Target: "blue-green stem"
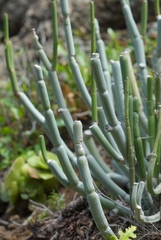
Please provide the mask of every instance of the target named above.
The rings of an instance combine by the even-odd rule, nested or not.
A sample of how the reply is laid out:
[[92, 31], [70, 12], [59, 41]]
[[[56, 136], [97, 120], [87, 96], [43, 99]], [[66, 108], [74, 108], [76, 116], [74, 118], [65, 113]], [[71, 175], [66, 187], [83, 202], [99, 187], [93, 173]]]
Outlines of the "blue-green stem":
[[129, 204], [130, 199], [128, 194], [121, 188], [116, 184], [111, 179], [97, 163], [92, 155], [86, 153], [86, 158], [87, 156], [89, 166], [92, 173], [97, 180], [104, 186], [106, 190], [112, 194], [113, 196], [117, 197], [119, 195], [125, 202]]
[[93, 135], [101, 145], [113, 159], [119, 163], [125, 164], [123, 163], [125, 163], [123, 157], [115, 151], [115, 150], [106, 139], [104, 135], [103, 135], [101, 131], [99, 131], [99, 127], [98, 125], [94, 123], [94, 125], [93, 123], [90, 127], [90, 129]]
[[69, 62], [70, 66], [73, 76], [74, 79], [77, 85], [78, 89], [79, 90], [86, 105], [90, 110], [92, 109], [92, 105], [91, 98], [87, 89], [84, 83], [84, 80], [80, 71], [79, 65], [78, 64], [73, 56], [72, 55], [69, 59]]
[[[55, 151], [58, 157], [64, 171], [72, 187], [80, 193], [83, 194], [83, 189], [80, 182], [77, 177], [70, 163], [63, 144], [61, 139], [57, 128], [55, 119], [50, 107], [48, 100], [47, 101], [48, 98], [45, 84], [42, 78], [42, 73], [38, 72], [41, 71], [41, 67], [36, 66], [36, 70], [38, 71], [37, 77], [39, 77], [42, 79], [39, 79], [38, 84], [39, 94], [40, 94], [44, 109], [45, 113], [45, 116], [48, 127], [52, 141], [54, 145]], [[92, 171], [98, 178], [103, 185], [104, 185], [104, 183], [111, 185], [111, 187], [113, 193], [113, 188], [117, 195], [118, 189], [117, 184], [115, 189], [114, 189], [112, 181], [107, 176], [105, 173], [103, 175], [103, 169], [102, 172], [97, 163], [97, 167], [94, 159], [91, 155], [88, 155], [88, 160], [90, 163], [90, 167]], [[120, 196], [125, 197], [125, 201], [128, 201], [128, 198], [124, 192], [120, 190]], [[107, 189], [110, 189], [109, 185]]]
[[67, 177], [71, 185], [75, 189], [79, 189], [77, 190], [83, 193], [82, 187], [80, 187], [80, 185], [82, 185], [77, 176], [70, 162], [67, 154], [62, 141], [57, 127], [55, 118], [53, 113], [51, 109], [50, 108], [50, 103], [49, 101], [45, 83], [42, 76], [42, 71], [40, 67], [36, 65], [35, 68], [37, 73], [37, 77], [41, 77], [42, 78], [38, 79], [38, 90], [42, 103], [44, 109], [44, 113], [47, 125], [52, 142], [54, 146], [55, 152], [57, 155], [63, 169], [63, 170]]
[[73, 121], [68, 109], [67, 109], [65, 100], [61, 89], [59, 81], [57, 75], [56, 71], [54, 71], [53, 72], [52, 67], [43, 49], [38, 40], [38, 36], [37, 36], [35, 31], [33, 31], [33, 37], [36, 49], [37, 49], [40, 59], [44, 65], [47, 69], [50, 82], [59, 108], [58, 112], [59, 111], [65, 123], [69, 133], [72, 138], [73, 132], [73, 130], [72, 125]]
[[112, 159], [111, 164], [112, 162], [112, 167], [114, 168], [115, 172], [119, 174], [128, 178], [129, 180], [129, 169], [127, 165], [118, 164], [115, 160]]
[[[46, 149], [44, 139], [44, 138], [41, 134], [40, 139], [40, 143], [42, 154], [44, 159], [47, 163], [51, 171], [57, 178], [65, 187], [69, 187], [73, 188], [73, 186], [69, 180], [68, 179], [66, 175], [59, 166], [56, 161], [52, 160], [47, 158], [46, 153]], [[100, 200], [102, 205], [104, 209], [115, 211], [120, 214], [122, 215], [126, 215], [126, 216], [131, 214], [130, 211], [130, 209], [108, 198], [102, 197], [104, 196], [99, 195]], [[74, 189], [80, 194], [84, 197], [86, 197], [85, 191], [83, 186], [81, 182], [79, 182], [79, 183]], [[93, 158], [92, 160], [92, 165], [93, 163]], [[68, 162], [67, 163], [68, 165]]]
[[121, 67], [122, 77], [123, 82], [128, 76], [128, 80], [129, 79], [132, 91], [132, 95], [138, 99], [139, 103], [139, 114], [140, 124], [145, 137], [148, 133], [148, 125], [147, 118], [143, 110], [143, 105], [139, 90], [137, 82], [135, 77], [131, 60], [130, 55], [130, 51], [129, 49], [125, 49], [125, 51], [121, 53], [120, 58], [120, 63]]
[[[160, 93], [161, 94], [160, 90], [161, 84], [161, 80], [159, 76], [156, 76], [155, 81], [155, 108], [154, 112], [155, 118], [155, 133], [157, 132], [158, 120], [158, 114], [159, 106], [161, 101], [161, 97]], [[155, 166], [155, 170], [154, 172], [156, 173], [156, 177], [155, 175], [156, 178], [159, 174], [160, 173], [160, 169], [158, 167], [159, 163], [160, 165], [161, 155], [161, 144], [158, 145], [157, 154], [157, 158], [156, 162], [157, 164]]]
[[39, 39], [36, 33], [35, 29], [32, 29], [33, 39], [33, 41], [38, 53], [38, 55], [40, 59], [43, 63], [46, 69], [49, 70], [51, 69], [51, 64], [46, 55], [46, 54], [43, 49], [41, 44], [39, 43], [38, 39]]
[[156, 16], [160, 15], [160, 0], [154, 0], [154, 4], [155, 12]]
[[124, 92], [122, 78], [121, 72], [120, 63], [119, 61], [115, 61], [111, 60], [112, 70], [113, 75], [114, 85], [113, 89], [116, 108], [116, 112], [118, 116], [118, 120], [120, 121], [123, 128], [124, 129], [125, 129], [124, 112]]
[[[73, 187], [73, 186], [64, 173], [57, 163], [53, 160], [47, 158], [46, 152], [45, 141], [44, 143], [44, 138], [41, 134], [40, 139], [40, 143], [42, 154], [44, 159], [47, 163], [49, 167], [53, 173], [58, 179], [65, 187]], [[109, 199], [102, 197], [104, 196], [99, 195], [100, 200], [104, 209], [112, 210], [116, 209], [119, 213], [124, 215], [128, 215], [130, 214], [130, 210], [127, 208], [120, 205]], [[83, 196], [85, 197], [85, 191], [83, 186], [81, 182], [79, 182], [79, 184], [75, 187], [73, 188], [77, 191]], [[93, 164], [93, 159], [91, 159], [92, 161], [92, 166]], [[68, 166], [68, 162], [67, 160], [67, 164]]]
[[[161, 16], [157, 14], [158, 15], [157, 20], [157, 39], [156, 48], [153, 54], [151, 59], [152, 63], [152, 66], [155, 73], [155, 92], [156, 102], [155, 106], [156, 112], [158, 109], [159, 104], [160, 106], [161, 98], [161, 90], [160, 85], [161, 85], [160, 81], [161, 63], [161, 49], [160, 45], [161, 37]], [[157, 129], [158, 122], [158, 118], [156, 113], [155, 118], [155, 125]], [[159, 8], [159, 1], [155, 1], [157, 2], [154, 4], [158, 4], [158, 10], [156, 11], [160, 11]], [[158, 154], [157, 159], [158, 157], [158, 161], [160, 161], [160, 158]], [[158, 146], [158, 151], [159, 153], [160, 146]]]
[[154, 79], [150, 76], [148, 76], [147, 83], [147, 99], [148, 115], [148, 126], [149, 136], [150, 148], [151, 152], [154, 144], [155, 130], [155, 123], [154, 108], [153, 91], [153, 85]]
[[75, 139], [74, 141], [77, 158], [79, 170], [83, 181], [85, 190], [87, 197], [87, 201], [88, 201], [91, 212], [97, 226], [101, 233], [104, 238], [104, 239], [108, 239], [112, 236], [115, 236], [115, 239], [117, 239], [115, 235], [111, 229], [105, 216], [100, 202], [98, 194], [95, 191], [95, 186], [94, 188], [92, 177], [91, 177], [87, 159], [86, 159], [84, 150], [82, 146], [83, 136], [82, 129], [82, 125], [80, 121], [76, 121], [73, 126], [74, 130], [74, 135]]
[[140, 183], [134, 183], [133, 187], [132, 198], [132, 204], [133, 208], [135, 211], [135, 217], [138, 222], [143, 223], [154, 223], [160, 221], [161, 218], [160, 211], [155, 214], [150, 216], [144, 215], [143, 209], [142, 209], [141, 205], [141, 201], [143, 197], [143, 194], [145, 186], [145, 182], [141, 181]]
[[[73, 121], [71, 116], [67, 108], [63, 108], [64, 104], [63, 105], [60, 104], [64, 103], [63, 98], [64, 100], [63, 96], [58, 90], [60, 87], [60, 85], [58, 89], [58, 83], [59, 83], [57, 79], [56, 74], [55, 72], [49, 71], [49, 76], [52, 83], [52, 85], [56, 98], [59, 108], [59, 111], [64, 121], [69, 133], [70, 133], [71, 138], [73, 139], [73, 129], [71, 128]], [[94, 162], [92, 166], [96, 168], [96, 169], [98, 168], [95, 161], [97, 160], [93, 159], [95, 163], [94, 165]], [[88, 156], [87, 158], [89, 158], [87, 146], [86, 148], [84, 144], [85, 151]], [[62, 109], [61, 107], [62, 106]]]
[[161, 15], [157, 16], [157, 36], [156, 47], [151, 59], [153, 70], [155, 73], [157, 77], [161, 72], [161, 48], [160, 44], [161, 38]]
[[137, 26], [135, 22], [130, 8], [128, 4], [127, 5], [126, 3], [122, 5], [122, 8], [126, 22], [126, 23], [130, 37], [134, 46], [134, 48], [135, 56], [138, 67], [138, 72], [141, 85], [141, 87], [142, 95], [146, 97], [147, 81], [147, 68], [145, 67], [144, 69], [140, 68], [140, 64], [144, 64], [146, 66], [146, 62], [144, 48], [143, 41], [139, 33]]
[[[155, 108], [157, 111], [161, 102], [161, 95], [160, 91], [161, 85], [161, 80], [159, 75], [157, 75], [155, 81], [156, 79], [155, 86]], [[157, 114], [155, 115], [157, 116]], [[159, 118], [155, 118], [157, 119]]]
[[110, 75], [108, 63], [106, 53], [104, 41], [101, 38], [99, 26], [97, 19], [95, 19], [95, 23], [96, 39], [97, 47], [97, 51], [99, 54], [103, 72], [106, 84], [107, 90], [108, 90], [111, 97], [112, 100], [113, 98], [113, 96], [111, 86], [111, 77]]
[[39, 136], [40, 142], [40, 146], [42, 155], [45, 162], [47, 162], [48, 158], [47, 159], [47, 154], [46, 149], [44, 137], [45, 136], [41, 135]]
[[[155, 171], [154, 173], [157, 158], [157, 154], [158, 146], [160, 143], [161, 126], [161, 106], [159, 106], [159, 115], [157, 131], [156, 137], [154, 143], [153, 149], [150, 155], [149, 156], [149, 160], [150, 160], [149, 162], [147, 178], [147, 186], [150, 193], [155, 195], [159, 195], [161, 192], [161, 184], [158, 184], [155, 188], [153, 184], [153, 179], [155, 175]], [[158, 166], [157, 166], [158, 168], [160, 167]]]
[[4, 14], [4, 33], [5, 49], [5, 54], [7, 66], [10, 76], [11, 81], [12, 89], [15, 95], [16, 95], [18, 91], [19, 92], [18, 82], [17, 81], [17, 77], [15, 71], [13, 56], [13, 50], [11, 41], [9, 39], [9, 32], [8, 19], [8, 15], [6, 14]]
[[[98, 122], [97, 117], [97, 92], [96, 83], [91, 69], [91, 84], [92, 100], [92, 122]], [[91, 28], [91, 56], [93, 52], [96, 52], [96, 43], [95, 26], [94, 20], [95, 18], [94, 7], [94, 3], [92, 0], [90, 3], [90, 12]]]
[[101, 103], [105, 113], [105, 115], [109, 124], [112, 128], [112, 129], [111, 133], [115, 141], [118, 146], [121, 153], [125, 160], [127, 160], [126, 147], [126, 142], [124, 133], [122, 128], [116, 117], [114, 109], [112, 100], [110, 98], [108, 91], [107, 91], [103, 73], [101, 65], [99, 58], [99, 54], [96, 53], [92, 55], [91, 62], [92, 69], [95, 79], [97, 86], [99, 97], [101, 101]]
[[44, 160], [48, 165], [51, 171], [64, 186], [69, 187], [70, 185], [70, 184], [66, 176], [62, 170], [61, 168], [56, 161], [49, 159], [48, 159], [46, 151], [45, 141], [44, 140], [44, 136], [42, 135], [39, 136], [40, 140], [40, 146], [42, 154]]
[[[102, 111], [102, 107], [98, 107], [97, 109], [99, 122], [99, 126], [102, 132], [99, 135], [102, 135], [103, 132], [104, 135], [105, 137], [109, 143], [113, 148], [117, 154], [121, 156], [121, 154], [116, 143], [113, 138], [109, 130], [111, 128], [109, 124], [107, 122], [105, 115]], [[125, 165], [120, 164], [116, 163], [117, 166], [118, 164], [118, 168], [123, 170], [121, 171], [123, 171], [125, 176], [128, 177], [129, 173], [128, 175], [128, 167]]]
[[[71, 136], [73, 139], [73, 133], [71, 127], [73, 121], [71, 117], [70, 113], [69, 113], [67, 108], [60, 108], [61, 106], [64, 107], [65, 107], [65, 104], [63, 96], [60, 90], [61, 90], [59, 85], [59, 83], [57, 77], [56, 72], [50, 71], [49, 69], [49, 77], [51, 81], [54, 92], [59, 106], [59, 109], [60, 112], [66, 125]], [[106, 182], [107, 182], [107, 178], [105, 182], [104, 181], [105, 177], [103, 176], [106, 174], [102, 175], [102, 172], [96, 170], [100, 169], [98, 167], [98, 165], [94, 158], [88, 153], [88, 149], [84, 146], [85, 150], [88, 160], [89, 161], [91, 161], [91, 158], [93, 163], [90, 164], [90, 167], [94, 173], [95, 177], [97, 176], [100, 180], [102, 184]], [[44, 59], [42, 56], [45, 56], [43, 55], [45, 54], [41, 55], [41, 59], [41, 60], [46, 62], [46, 57], [44, 61]], [[39, 46], [37, 37], [36, 39], [35, 37], [36, 44]], [[43, 51], [42, 47], [41, 46], [41, 51]], [[49, 123], [52, 124], [52, 121]], [[54, 135], [54, 134], [55, 133], [51, 134]], [[53, 138], [52, 140], [54, 140]], [[54, 130], [54, 127], [53, 128]]]
[[129, 105], [128, 103], [129, 107], [129, 121], [131, 132], [131, 136], [132, 146], [133, 144], [133, 95], [132, 97], [131, 93], [129, 93]]
[[142, 2], [141, 17], [141, 32], [140, 30], [142, 37], [143, 35], [143, 39], [146, 35], [147, 27], [148, 9], [148, 4], [147, 0], [143, 0]]
[[75, 59], [75, 50], [73, 38], [72, 33], [71, 24], [69, 16], [69, 10], [68, 1], [60, 0], [61, 9], [63, 17], [63, 23], [65, 34], [65, 39], [67, 44], [67, 48], [69, 61], [70, 67], [75, 81], [80, 92], [87, 107], [91, 110], [92, 108], [91, 98], [87, 89], [84, 82], [83, 78], [81, 74], [80, 69]]
[[109, 132], [107, 126], [109, 126], [108, 122], [107, 121], [106, 117], [103, 111], [103, 108], [102, 107], [98, 107], [97, 110], [98, 118], [99, 122], [99, 126], [102, 132], [108, 141], [113, 147], [116, 151], [116, 152], [121, 154], [116, 143], [113, 138], [110, 132], [110, 130]]
[[126, 135], [127, 151], [129, 167], [130, 185], [130, 195], [131, 197], [133, 185], [135, 181], [135, 173], [134, 158], [134, 154], [132, 138], [130, 122], [129, 117], [129, 98], [130, 82], [128, 78], [126, 78], [125, 81], [125, 125]]
[[[104, 171], [106, 173], [107, 173], [110, 178], [116, 183], [118, 183], [119, 186], [123, 186], [127, 185], [128, 178], [123, 176], [125, 174], [117, 174], [117, 173], [112, 171], [112, 169], [108, 166], [100, 155], [98, 150], [92, 137], [92, 134], [90, 130], [86, 130], [85, 132], [84, 130], [84, 141], [90, 152], [93, 157], [94, 155], [94, 157], [98, 163]], [[126, 165], [118, 164], [119, 165], [119, 169], [124, 169]], [[126, 172], [125, 176], [128, 176], [128, 173]]]
[[6, 49], [6, 59], [7, 65], [10, 75], [11, 82], [13, 91], [15, 94], [15, 96], [19, 98], [19, 99], [26, 109], [31, 115], [42, 127], [47, 135], [49, 136], [48, 128], [47, 128], [45, 119], [43, 115], [38, 111], [26, 95], [25, 93], [19, 91], [19, 89], [16, 75], [14, 65], [13, 56], [12, 43], [8, 40], [9, 36], [8, 29], [8, 17], [6, 13], [5, 16], [5, 25]]
[[57, 16], [57, 11], [56, 0], [51, 0], [52, 6], [52, 17], [53, 33], [53, 51], [52, 64], [52, 68], [55, 72], [57, 65], [57, 56], [58, 40], [58, 31]]
[[135, 153], [137, 161], [137, 171], [139, 175], [140, 176], [138, 176], [140, 180], [145, 181], [146, 177], [146, 172], [145, 159], [144, 154], [142, 141], [140, 133], [139, 122], [139, 102], [136, 96], [133, 100], [134, 104], [133, 102], [134, 109], [133, 116], [133, 131], [134, 143]]
[[5, 44], [9, 39], [9, 29], [8, 18], [8, 14], [5, 13], [4, 16], [4, 36]]
[[86, 130], [85, 132], [84, 130], [84, 141], [90, 152], [93, 157], [94, 155], [94, 157], [102, 168], [106, 173], [112, 172], [112, 171], [108, 165], [104, 162], [102, 157], [99, 152], [97, 147], [92, 136], [92, 134], [90, 130]]
[[21, 92], [18, 92], [17, 95], [20, 101], [28, 112], [31, 114], [32, 118], [38, 122], [45, 132], [50, 139], [48, 130], [44, 116], [37, 110], [30, 100], [25, 93]]

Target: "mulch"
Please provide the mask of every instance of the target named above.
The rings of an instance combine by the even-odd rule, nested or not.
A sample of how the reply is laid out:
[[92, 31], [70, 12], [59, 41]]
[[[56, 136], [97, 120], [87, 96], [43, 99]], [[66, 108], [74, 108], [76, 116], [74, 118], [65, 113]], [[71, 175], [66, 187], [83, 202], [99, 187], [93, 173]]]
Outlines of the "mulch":
[[[53, 239], [60, 240], [103, 240], [103, 239], [94, 222], [89, 209], [87, 201], [83, 197], [79, 197], [75, 200], [74, 200], [67, 205], [65, 209], [54, 212], [52, 216], [48, 216], [44, 218], [40, 219], [36, 217], [32, 213], [27, 219], [23, 220], [17, 215], [11, 217], [7, 223], [0, 222], [0, 240], [55, 240]], [[138, 224], [134, 219], [132, 215], [131, 218], [127, 217], [114, 216], [109, 213], [111, 212], [105, 211], [105, 214], [108, 220], [109, 225], [115, 233], [118, 233], [118, 229], [123, 231], [130, 226], [134, 224], [137, 228], [136, 233], [138, 240], [161, 240], [161, 223], [151, 224], [146, 225], [144, 224]]]

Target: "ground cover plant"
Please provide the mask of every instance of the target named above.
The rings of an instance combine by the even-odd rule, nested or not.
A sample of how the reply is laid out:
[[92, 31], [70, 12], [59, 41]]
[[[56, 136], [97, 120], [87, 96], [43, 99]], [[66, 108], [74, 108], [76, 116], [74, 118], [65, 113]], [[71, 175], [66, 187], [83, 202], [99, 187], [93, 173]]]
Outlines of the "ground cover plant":
[[[54, 159], [49, 159], [46, 153], [44, 137], [40, 135], [40, 144], [43, 157], [46, 162], [53, 173], [65, 187], [71, 187], [81, 195], [87, 199], [91, 213], [96, 224], [104, 239], [118, 239], [117, 233], [113, 232], [104, 214], [103, 209], [107, 209], [114, 214], [129, 216], [134, 215], [137, 221], [141, 223], [154, 223], [160, 221], [160, 204], [159, 200], [160, 192], [160, 142], [161, 120], [160, 93], [160, 79], [159, 75], [160, 71], [160, 24], [159, 5], [157, 0], [155, 2], [158, 28], [158, 33], [156, 47], [151, 59], [153, 69], [156, 75], [149, 75], [145, 57], [143, 37], [145, 36], [147, 19], [147, 1], [143, 1], [142, 10], [142, 21], [140, 33], [135, 23], [128, 1], [120, 1], [126, 21], [127, 27], [134, 49], [138, 80], [136, 79], [130, 56], [130, 50], [126, 49], [121, 53], [118, 61], [111, 60], [112, 76], [110, 75], [103, 41], [100, 36], [98, 23], [94, 18], [94, 6], [91, 1], [91, 62], [91, 92], [89, 92], [85, 85], [78, 65], [76, 61], [75, 51], [69, 15], [68, 1], [60, 1], [61, 5], [69, 65], [75, 81], [85, 103], [91, 112], [92, 116], [92, 123], [88, 131], [85, 131], [83, 137], [82, 125], [80, 121], [73, 121], [63, 96], [57, 76], [57, 47], [58, 43], [56, 9], [56, 2], [52, 1], [54, 43], [53, 46], [53, 57], [51, 63], [48, 59], [38, 39], [35, 29], [33, 29], [33, 39], [38, 55], [46, 69], [58, 106], [58, 110], [71, 137], [74, 142], [76, 157], [71, 151], [64, 142], [59, 133], [53, 112], [51, 108], [41, 66], [35, 64], [35, 69], [37, 80], [37, 86], [43, 108], [43, 114], [38, 111], [26, 95], [20, 91], [16, 77], [12, 52], [12, 45], [9, 39], [7, 14], [5, 17], [5, 40], [6, 60], [14, 93], [27, 110], [40, 125], [53, 144], [55, 152], [60, 162], [62, 169]], [[93, 137], [97, 140], [111, 158], [111, 164], [110, 166], [105, 163], [100, 155], [94, 142]], [[108, 191], [107, 195], [102, 194], [97, 186], [98, 182]], [[80, 170], [81, 181], [77, 175], [74, 169]], [[135, 237], [132, 230], [130, 238]]]

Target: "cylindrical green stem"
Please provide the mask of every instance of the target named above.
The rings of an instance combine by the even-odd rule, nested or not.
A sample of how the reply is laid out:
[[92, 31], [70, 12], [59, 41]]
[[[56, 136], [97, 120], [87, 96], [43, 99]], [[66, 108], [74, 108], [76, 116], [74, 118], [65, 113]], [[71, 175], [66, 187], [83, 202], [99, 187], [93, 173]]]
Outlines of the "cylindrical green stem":
[[123, 128], [124, 129], [125, 129], [124, 112], [124, 93], [122, 77], [121, 72], [120, 63], [119, 61], [115, 61], [111, 60], [112, 70], [114, 82], [114, 94], [115, 98], [116, 112], [118, 116], [118, 120], [120, 121]]
[[51, 3], [52, 1], [52, 17], [53, 33], [53, 53], [52, 64], [52, 68], [55, 72], [57, 65], [57, 56], [58, 40], [58, 31], [57, 16], [57, 11], [56, 0], [52, 0]]
[[113, 96], [111, 86], [111, 77], [110, 75], [108, 63], [106, 53], [104, 41], [101, 38], [99, 25], [97, 19], [95, 19], [95, 25], [96, 39], [97, 47], [97, 51], [99, 54], [103, 72], [106, 84], [107, 89], [111, 97], [112, 100]]
[[13, 56], [13, 52], [11, 40], [10, 42], [9, 37], [9, 30], [8, 19], [8, 15], [6, 14], [4, 14], [4, 33], [5, 49], [5, 54], [7, 66], [10, 76], [11, 81], [12, 89], [15, 95], [16, 95], [18, 91], [19, 92], [18, 82], [17, 81], [17, 77], [15, 71]]
[[127, 151], [129, 167], [130, 177], [130, 194], [131, 196], [132, 192], [133, 185], [135, 181], [135, 175], [134, 158], [133, 145], [132, 140], [131, 129], [129, 117], [129, 95], [130, 83], [128, 77], [125, 81], [125, 122], [126, 136], [127, 142], [126, 140], [127, 146]]
[[70, 19], [69, 14], [69, 10], [68, 1], [60, 0], [61, 9], [63, 17], [63, 22], [65, 34], [65, 39], [67, 44], [67, 48], [69, 61], [70, 67], [75, 81], [80, 92], [83, 97], [83, 99], [88, 108], [91, 110], [92, 105], [91, 103], [91, 99], [88, 91], [84, 83], [84, 81], [81, 74], [80, 69], [75, 59], [75, 50], [73, 38], [72, 32]]
[[[91, 1], [90, 4], [90, 11], [91, 27], [91, 56], [92, 54], [92, 53], [96, 52], [96, 42], [95, 25], [95, 19], [94, 6], [94, 2]], [[97, 91], [96, 84], [92, 71], [91, 72], [91, 78], [92, 84], [91, 82], [92, 89], [91, 87], [92, 95], [92, 122], [96, 122], [98, 121], [97, 118]]]
[[144, 38], [146, 34], [147, 28], [147, 23], [148, 9], [148, 4], [147, 0], [146, 0], [142, 1], [141, 18], [141, 34], [143, 37]]
[[137, 98], [135, 97], [133, 101], [134, 101], [134, 105], [133, 122], [133, 133], [134, 141], [135, 153], [137, 162], [137, 166], [139, 177], [140, 180], [145, 181], [146, 177], [145, 160], [143, 148], [140, 132], [139, 125], [139, 117], [138, 113], [139, 109], [139, 103]]
[[75, 81], [80, 92], [85, 103], [87, 107], [91, 110], [92, 108], [91, 98], [87, 89], [84, 83], [83, 77], [82, 77], [79, 66], [74, 57], [70, 57], [69, 60], [70, 67]]
[[91, 28], [91, 54], [95, 52], [96, 50], [96, 41], [95, 26], [95, 18], [94, 7], [94, 3], [92, 0], [90, 3], [90, 14]]
[[[159, 106], [161, 102], [161, 90], [160, 92], [161, 84], [161, 80], [159, 76], [157, 76], [155, 80], [155, 108], [154, 112], [155, 118], [155, 134], [157, 133], [158, 119], [158, 114]], [[157, 153], [157, 157], [154, 173], [155, 173], [155, 177], [157, 178], [160, 172], [160, 169], [157, 167], [160, 165], [161, 157], [161, 144], [159, 144], [158, 147]]]
[[160, 44], [161, 40], [161, 15], [158, 15], [157, 18], [157, 36], [156, 47], [153, 54], [151, 60], [154, 73], [155, 71], [156, 76], [160, 75], [161, 69], [161, 48]]
[[[154, 173], [155, 166], [156, 164], [157, 154], [158, 146], [160, 143], [161, 126], [161, 106], [159, 106], [159, 115], [157, 131], [156, 137], [154, 143], [153, 149], [152, 152], [149, 157], [150, 160], [148, 168], [147, 182], [147, 186], [150, 193], [152, 194], [159, 195], [161, 192], [161, 184], [157, 185], [154, 189], [153, 183]], [[157, 167], [159, 167], [158, 165]]]
[[115, 235], [108, 224], [107, 220], [102, 209], [100, 201], [98, 195], [95, 191], [95, 186], [94, 188], [93, 182], [88, 165], [87, 159], [86, 159], [84, 150], [82, 147], [83, 136], [82, 131], [82, 125], [80, 121], [76, 121], [73, 126], [75, 139], [74, 141], [75, 145], [75, 148], [77, 156], [78, 165], [79, 169], [84, 185], [85, 190], [87, 195], [87, 200], [89, 204], [90, 209], [96, 224], [101, 233], [104, 238], [104, 239], [108, 239], [112, 236], [116, 236]]
[[92, 136], [92, 134], [90, 130], [86, 130], [85, 132], [84, 130], [84, 141], [90, 152], [94, 157], [98, 163], [106, 173], [112, 172], [112, 171], [108, 165], [104, 162], [102, 156], [100, 155], [96, 145]]
[[155, 12], [156, 16], [160, 15], [160, 0], [154, 0], [154, 4]]
[[159, 76], [157, 76], [155, 80], [156, 80], [155, 85], [155, 98], [156, 102], [155, 104], [155, 108], [157, 111], [161, 102], [161, 94], [160, 90], [161, 86], [161, 80]]
[[5, 13], [4, 16], [4, 36], [5, 44], [9, 39], [9, 29], [8, 18], [8, 14]]
[[39, 136], [40, 140], [40, 146], [43, 158], [45, 161], [46, 163], [48, 159], [47, 156], [46, 149], [44, 137], [45, 136], [41, 135]]
[[152, 151], [154, 143], [155, 131], [155, 121], [154, 110], [153, 93], [153, 78], [150, 76], [148, 76], [147, 83], [147, 99], [148, 115], [148, 123], [149, 137], [150, 147], [151, 151]]
[[41, 44], [39, 43], [38, 39], [39, 39], [37, 35], [36, 34], [35, 29], [32, 29], [33, 37], [33, 41], [36, 48], [38, 52], [38, 55], [40, 59], [43, 63], [46, 69], [49, 70], [51, 69], [51, 65], [50, 61], [49, 61], [47, 56], [46, 55], [46, 54], [43, 49]]
[[58, 164], [55, 160], [48, 159], [46, 151], [45, 141], [44, 140], [44, 136], [42, 135], [39, 136], [40, 140], [40, 146], [42, 155], [44, 160], [48, 165], [51, 171], [64, 186], [68, 187], [70, 184], [66, 176], [59, 165]]
[[123, 165], [124, 161], [124, 160], [122, 156], [116, 152], [116, 151], [110, 144], [106, 139], [104, 135], [103, 135], [101, 131], [99, 131], [99, 127], [98, 125], [94, 123], [94, 125], [93, 123], [90, 127], [90, 129], [93, 135], [101, 145], [101, 146], [105, 147], [104, 148], [107, 152], [113, 159], [119, 163], [122, 163]]
[[96, 53], [92, 55], [91, 62], [92, 69], [97, 85], [99, 97], [105, 113], [107, 120], [112, 128], [112, 129], [111, 133], [115, 140], [123, 157], [127, 160], [126, 150], [125, 143], [126, 142], [124, 133], [122, 128], [120, 124], [117, 119], [114, 109], [112, 101], [107, 90], [106, 91], [106, 86], [102, 69], [101, 64], [99, 58], [99, 54]]
[[135, 57], [137, 62], [138, 68], [139, 77], [141, 85], [142, 94], [146, 97], [146, 91], [147, 71], [146, 67], [143, 69], [139, 68], [140, 64], [144, 64], [146, 66], [145, 52], [144, 51], [143, 40], [142, 40], [135, 22], [132, 14], [130, 6], [128, 4], [124, 4], [123, 3], [122, 8], [126, 22], [126, 23], [130, 37], [134, 46]]

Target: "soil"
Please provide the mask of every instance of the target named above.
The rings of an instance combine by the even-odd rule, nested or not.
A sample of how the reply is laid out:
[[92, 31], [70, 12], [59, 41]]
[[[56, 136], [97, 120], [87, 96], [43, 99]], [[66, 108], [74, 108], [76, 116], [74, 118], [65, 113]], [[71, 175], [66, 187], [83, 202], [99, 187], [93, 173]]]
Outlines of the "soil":
[[[36, 209], [29, 215], [25, 218], [21, 217], [18, 215], [13, 215], [6, 219], [0, 218], [0, 240], [34, 240], [38, 239], [43, 240], [55, 240], [53, 239], [62, 240], [103, 240], [103, 239], [94, 222], [89, 209], [87, 201], [83, 197], [77, 196], [74, 200], [67, 204], [67, 206], [61, 211], [57, 211], [50, 215], [42, 219], [39, 219], [40, 213], [43, 213], [44, 210], [40, 209]], [[109, 211], [105, 211], [105, 215], [108, 220], [109, 225], [116, 234], [120, 229], [123, 231], [128, 227], [132, 225], [137, 227], [136, 233], [137, 237], [136, 239], [157, 240], [161, 239], [161, 228], [160, 223], [148, 225], [140, 224], [136, 223], [132, 216], [129, 218], [117, 216], [112, 216]], [[75, 193], [72, 191], [68, 191], [68, 199], [73, 198]]]

